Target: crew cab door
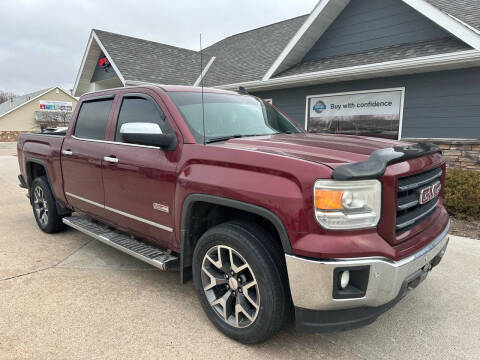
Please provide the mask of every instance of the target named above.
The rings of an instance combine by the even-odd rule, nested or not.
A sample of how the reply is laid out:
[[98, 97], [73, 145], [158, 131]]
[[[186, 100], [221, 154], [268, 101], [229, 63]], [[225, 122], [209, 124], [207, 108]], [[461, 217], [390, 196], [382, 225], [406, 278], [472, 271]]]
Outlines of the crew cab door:
[[120, 133], [121, 124], [136, 122], [149, 123], [155, 123], [159, 125], [163, 133], [172, 132], [172, 128], [164, 112], [158, 102], [154, 98], [154, 92], [150, 94], [142, 93], [124, 93], [119, 103], [119, 108], [110, 130], [110, 136], [104, 152], [103, 181], [105, 192], [105, 207], [109, 214], [110, 219], [122, 229], [141, 237], [147, 237], [162, 246], [168, 247], [174, 239], [173, 232], [174, 223], [173, 212], [177, 158], [178, 151], [164, 151], [158, 147], [135, 144], [125, 143]]
[[83, 101], [75, 121], [64, 140], [61, 151], [61, 161], [63, 177], [64, 191], [69, 204], [77, 209], [99, 217], [104, 217], [105, 213], [104, 207], [104, 190], [102, 176], [102, 165], [105, 149], [105, 138], [108, 121], [112, 108], [114, 95], [106, 97]]

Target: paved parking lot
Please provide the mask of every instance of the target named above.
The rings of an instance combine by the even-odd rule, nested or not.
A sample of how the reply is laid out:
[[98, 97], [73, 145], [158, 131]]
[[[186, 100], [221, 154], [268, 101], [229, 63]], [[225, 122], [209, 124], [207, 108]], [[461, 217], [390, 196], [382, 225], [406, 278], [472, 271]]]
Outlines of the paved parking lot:
[[371, 325], [354, 331], [326, 334], [308, 334], [296, 332], [290, 324], [277, 336], [264, 344], [253, 346], [244, 346], [224, 337], [209, 323], [195, 297], [192, 283], [180, 286], [177, 273], [164, 273], [93, 240], [74, 230], [54, 235], [44, 234], [37, 228], [24, 191], [17, 186], [18, 165], [13, 145], [0, 144], [0, 277], [0, 359], [133, 358], [197, 358], [344, 359], [480, 359], [480, 241], [453, 236], [443, 261], [416, 290]]

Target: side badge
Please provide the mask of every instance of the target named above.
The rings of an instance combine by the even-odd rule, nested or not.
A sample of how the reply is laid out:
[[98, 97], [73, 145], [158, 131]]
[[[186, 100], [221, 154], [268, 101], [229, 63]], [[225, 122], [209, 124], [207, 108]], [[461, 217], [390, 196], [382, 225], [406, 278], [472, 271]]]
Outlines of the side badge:
[[163, 211], [161, 212], [169, 213], [169, 207], [167, 205], [163, 205], [158, 203], [153, 203], [153, 208], [156, 210]]

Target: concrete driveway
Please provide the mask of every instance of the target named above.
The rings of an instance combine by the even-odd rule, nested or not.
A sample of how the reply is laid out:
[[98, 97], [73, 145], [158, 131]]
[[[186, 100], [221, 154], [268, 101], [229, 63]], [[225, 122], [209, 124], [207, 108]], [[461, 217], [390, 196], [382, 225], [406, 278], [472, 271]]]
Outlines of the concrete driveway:
[[24, 191], [17, 186], [18, 165], [13, 145], [0, 144], [0, 308], [0, 359], [177, 358], [211, 358], [248, 359], [255, 358], [290, 359], [480, 359], [480, 241], [453, 236], [443, 261], [416, 290], [371, 325], [354, 331], [326, 334], [308, 334], [295, 331], [291, 324], [269, 342], [255, 346], [244, 346], [224, 337], [210, 324], [197, 301], [192, 284], [180, 285], [177, 273], [164, 273], [93, 240], [74, 230], [54, 235], [43, 234], [37, 227]]

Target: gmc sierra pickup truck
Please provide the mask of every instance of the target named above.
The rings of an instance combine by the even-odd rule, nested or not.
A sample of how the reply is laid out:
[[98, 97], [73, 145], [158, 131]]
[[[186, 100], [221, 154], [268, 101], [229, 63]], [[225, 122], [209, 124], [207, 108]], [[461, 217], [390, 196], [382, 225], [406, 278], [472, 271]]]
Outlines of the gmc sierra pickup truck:
[[439, 263], [447, 247], [450, 222], [442, 203], [446, 161], [436, 146], [429, 143], [410, 144], [388, 140], [344, 135], [307, 133], [273, 106], [242, 91], [237, 92], [189, 87], [148, 85], [101, 91], [82, 95], [68, 128], [41, 134], [22, 134], [18, 142], [19, 181], [26, 190], [39, 228], [48, 233], [58, 232], [68, 226], [163, 270], [178, 270], [182, 283], [192, 279], [200, 302], [207, 316], [221, 332], [243, 343], [261, 342], [279, 330], [286, 320], [294, 317], [298, 328], [309, 331], [344, 330], [371, 323], [423, 280], [431, 269]]

